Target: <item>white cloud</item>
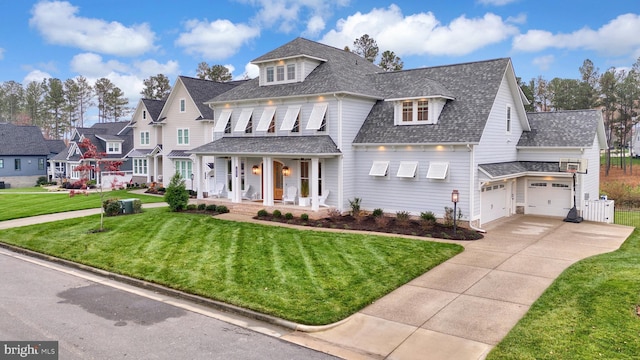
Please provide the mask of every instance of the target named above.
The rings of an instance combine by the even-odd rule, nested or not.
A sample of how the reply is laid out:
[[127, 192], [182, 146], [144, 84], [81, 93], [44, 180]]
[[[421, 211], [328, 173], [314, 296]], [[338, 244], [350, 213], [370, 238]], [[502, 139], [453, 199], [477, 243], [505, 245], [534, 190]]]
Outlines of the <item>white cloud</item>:
[[217, 20], [212, 22], [195, 20], [190, 20], [185, 23], [186, 32], [181, 33], [176, 41], [176, 45], [184, 48], [187, 53], [192, 55], [204, 57], [207, 60], [218, 60], [227, 58], [237, 53], [242, 45], [260, 35], [260, 29], [243, 24], [235, 24], [227, 20]]
[[514, 2], [518, 0], [478, 0], [478, 2], [485, 5], [498, 6], [503, 6]]
[[259, 67], [256, 65], [249, 63], [248, 62], [245, 66], [245, 71], [240, 78], [240, 79], [244, 78], [245, 73], [250, 80], [259, 76]]
[[319, 16], [313, 16], [307, 23], [307, 27], [304, 33], [306, 35], [311, 37], [315, 37], [317, 35], [322, 31], [325, 29], [326, 24], [323, 18]]
[[538, 67], [540, 70], [545, 71], [549, 69], [555, 60], [555, 59], [554, 55], [547, 55], [545, 56], [537, 57], [532, 60], [532, 64]]
[[164, 64], [158, 62], [152, 59], [147, 60], [134, 62], [133, 65], [137, 70], [137, 73], [141, 76], [145, 78], [159, 74], [163, 74], [169, 77], [174, 75], [178, 75], [180, 71], [178, 62], [171, 60]]
[[36, 4], [32, 9], [32, 16], [29, 22], [30, 26], [35, 27], [49, 43], [80, 48], [82, 50], [121, 56], [137, 56], [154, 49], [155, 34], [151, 31], [148, 24], [144, 23], [128, 27], [118, 22], [113, 21], [109, 22], [101, 19], [95, 19], [77, 16], [79, 8], [65, 1], [43, 1]]
[[513, 48], [516, 50], [532, 52], [540, 51], [549, 48], [567, 49], [574, 50], [579, 49], [596, 51], [600, 53], [616, 56], [637, 54], [640, 50], [640, 37], [630, 35], [633, 34], [640, 34], [640, 15], [636, 14], [625, 14], [619, 16], [596, 30], [591, 29], [586, 27], [571, 33], [562, 33], [554, 34], [548, 31], [540, 30], [530, 30], [525, 34], [516, 36], [513, 40]]
[[83, 53], [74, 56], [71, 61], [71, 70], [86, 77], [93, 77], [98, 78], [103, 77], [112, 72], [126, 72], [130, 71], [129, 66], [116, 60], [111, 60], [104, 62], [102, 56], [92, 53]]
[[509, 16], [506, 21], [509, 23], [516, 24], [525, 24], [527, 21], [527, 16], [525, 13], [521, 13], [516, 16]]
[[33, 81], [41, 82], [45, 79], [52, 78], [52, 77], [49, 73], [41, 71], [42, 70], [33, 70], [27, 74], [23, 80], [22, 84], [26, 85]]
[[239, 2], [251, 5], [260, 9], [251, 21], [261, 28], [269, 28], [277, 26], [279, 31], [289, 33], [297, 30], [300, 23], [306, 22], [304, 33], [310, 36], [316, 35], [323, 30], [327, 19], [332, 15], [333, 9], [349, 5], [350, 0], [238, 0]]
[[517, 28], [504, 22], [500, 16], [489, 13], [480, 18], [468, 18], [463, 15], [444, 25], [430, 12], [404, 16], [397, 5], [392, 4], [386, 9], [373, 9], [370, 13], [363, 14], [359, 12], [344, 19], [339, 20], [335, 30], [331, 30], [323, 37], [321, 41], [336, 47], [352, 46], [354, 40], [366, 33], [375, 39], [381, 51], [392, 50], [399, 56], [414, 55], [465, 55], [485, 46], [503, 41], [512, 35], [517, 33]]

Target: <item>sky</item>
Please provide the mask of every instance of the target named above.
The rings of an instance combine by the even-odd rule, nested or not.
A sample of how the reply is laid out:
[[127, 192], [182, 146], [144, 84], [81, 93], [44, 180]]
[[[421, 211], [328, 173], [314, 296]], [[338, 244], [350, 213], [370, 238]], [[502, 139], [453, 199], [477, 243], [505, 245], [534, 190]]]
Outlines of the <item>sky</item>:
[[0, 83], [13, 80], [24, 84], [53, 77], [64, 80], [82, 75], [92, 82], [105, 76], [123, 91], [133, 107], [138, 103], [145, 78], [161, 73], [169, 77], [172, 85], [178, 75], [195, 76], [199, 62], [228, 66], [234, 78], [257, 77], [257, 68], [249, 62], [299, 36], [339, 48], [352, 47], [354, 40], [365, 34], [376, 40], [381, 52], [389, 49], [402, 59], [405, 69], [451, 64], [507, 57], [512, 59], [516, 75], [527, 81], [540, 75], [549, 80], [555, 77], [580, 78], [579, 69], [585, 59], [590, 59], [602, 72], [611, 67], [628, 68], [640, 57], [640, 0], [460, 0], [436, 1], [397, 0], [393, 1], [367, 0], [154, 0], [78, 0], [54, 1], [0, 0]]

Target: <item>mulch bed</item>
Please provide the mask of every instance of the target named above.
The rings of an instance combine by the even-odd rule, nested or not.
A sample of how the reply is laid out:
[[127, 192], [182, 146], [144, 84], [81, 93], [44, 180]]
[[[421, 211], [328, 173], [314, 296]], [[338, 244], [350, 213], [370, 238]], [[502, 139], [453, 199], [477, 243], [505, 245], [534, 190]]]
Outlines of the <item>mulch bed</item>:
[[456, 240], [477, 240], [483, 238], [482, 233], [459, 226], [457, 226], [455, 234], [453, 226], [449, 226], [439, 223], [427, 225], [423, 222], [415, 220], [411, 220], [403, 222], [391, 217], [387, 217], [383, 220], [377, 220], [372, 216], [365, 216], [356, 220], [352, 215], [347, 215], [324, 218], [316, 220], [303, 220], [298, 217], [287, 219], [283, 216], [278, 217], [274, 217], [272, 213], [266, 216], [256, 216], [255, 219], [305, 226], [320, 228], [327, 228], [368, 231], [386, 233], [436, 238]]

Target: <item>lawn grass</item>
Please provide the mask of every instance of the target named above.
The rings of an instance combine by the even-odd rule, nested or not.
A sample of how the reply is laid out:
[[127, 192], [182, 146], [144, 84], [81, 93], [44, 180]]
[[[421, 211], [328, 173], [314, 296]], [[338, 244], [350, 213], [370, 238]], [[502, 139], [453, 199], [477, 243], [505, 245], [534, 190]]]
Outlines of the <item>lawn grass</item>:
[[348, 316], [463, 250], [459, 245], [383, 236], [301, 230], [221, 220], [202, 215], [170, 212], [165, 208], [145, 209], [142, 214], [105, 218], [106, 233], [90, 233], [92, 224], [99, 222], [95, 216], [0, 231], [0, 241], [96, 267], [153, 282], [300, 323], [315, 325], [332, 323]]
[[[44, 193], [37, 191], [28, 194], [22, 193], [18, 194], [13, 191], [2, 191], [0, 194], [0, 221], [61, 212], [97, 208], [101, 206], [100, 193], [91, 193], [87, 196], [83, 195], [77, 195], [70, 198], [67, 192]], [[115, 198], [138, 198], [144, 203], [162, 202], [165, 200], [161, 197], [131, 193], [126, 190], [116, 190], [104, 192], [104, 199]]]
[[489, 354], [488, 359], [637, 359], [640, 352], [640, 318], [637, 313], [637, 307], [640, 303], [640, 231], [636, 229], [619, 250], [580, 261], [566, 270], [533, 305], [525, 316], [493, 351]]

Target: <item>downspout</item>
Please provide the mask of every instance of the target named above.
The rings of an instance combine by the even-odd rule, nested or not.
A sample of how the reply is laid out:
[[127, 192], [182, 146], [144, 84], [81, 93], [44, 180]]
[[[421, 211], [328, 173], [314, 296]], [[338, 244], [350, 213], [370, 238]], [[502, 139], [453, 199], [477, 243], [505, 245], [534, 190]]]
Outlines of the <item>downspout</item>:
[[470, 155], [469, 162], [470, 160], [469, 189], [469, 202], [470, 200], [469, 209], [470, 213], [469, 222], [469, 227], [474, 230], [482, 233], [486, 233], [486, 230], [477, 227], [473, 225], [474, 207], [475, 201], [474, 196], [475, 198], [475, 177], [476, 169], [475, 164], [474, 151], [473, 147], [469, 144], [466, 145], [469, 150]]
[[337, 198], [338, 210], [343, 211], [344, 191], [344, 161], [342, 143], [342, 99], [338, 95], [334, 93], [333, 96], [337, 100], [338, 104], [338, 135], [337, 148], [343, 153], [339, 156], [338, 173], [338, 185]]

